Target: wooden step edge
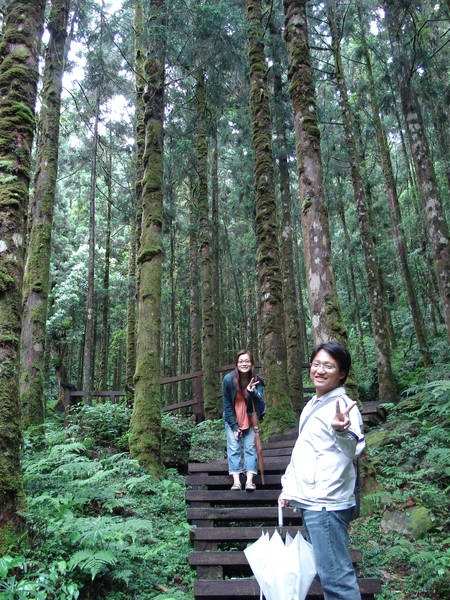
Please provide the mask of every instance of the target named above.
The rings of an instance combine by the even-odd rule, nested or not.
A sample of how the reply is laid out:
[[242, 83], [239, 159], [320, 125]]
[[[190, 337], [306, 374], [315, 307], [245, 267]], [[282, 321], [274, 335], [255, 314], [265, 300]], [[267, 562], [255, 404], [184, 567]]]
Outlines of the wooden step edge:
[[[220, 461], [213, 461], [206, 463], [200, 463], [188, 462], [188, 474], [201, 473], [213, 473], [217, 474], [222, 473], [228, 473], [228, 463], [225, 459]], [[278, 456], [280, 457], [269, 456], [264, 458], [264, 472], [277, 471], [284, 471], [290, 460], [290, 455]]]
[[[194, 595], [196, 599], [207, 598], [211, 599], [218, 598], [241, 598], [256, 599], [260, 597], [260, 589], [257, 581], [253, 578], [238, 578], [240, 579], [218, 580], [198, 580], [194, 581]], [[363, 600], [371, 598], [376, 594], [381, 593], [381, 580], [377, 578], [358, 578], [358, 582]], [[323, 598], [323, 593], [319, 581], [315, 579], [312, 583], [306, 599]]]
[[[193, 475], [187, 475], [185, 479], [186, 486], [191, 487], [197, 486], [218, 487], [224, 487], [230, 489], [232, 482], [232, 478], [229, 474], [217, 475], [210, 475], [206, 473], [200, 473]], [[254, 480], [257, 486], [261, 486], [261, 489], [265, 489], [266, 486], [278, 485], [281, 490], [281, 472], [271, 473], [265, 474], [265, 487], [261, 481], [261, 476], [257, 475]]]
[[[216, 551], [206, 550], [204, 551], [194, 551], [190, 553], [188, 559], [189, 563], [192, 567], [203, 566], [215, 566], [219, 565], [226, 566], [237, 566], [248, 565], [248, 562], [243, 551]], [[358, 549], [350, 550], [350, 554], [353, 564], [357, 564], [361, 562], [362, 558], [362, 552]]]
[[280, 527], [273, 525], [263, 527], [259, 526], [227, 527], [197, 527], [190, 530], [190, 538], [191, 542], [202, 541], [255, 541], [260, 537], [263, 532], [268, 532], [271, 536], [276, 528], [284, 538], [287, 531], [293, 538], [296, 534], [300, 530], [304, 536], [304, 527], [294, 526], [286, 526]]
[[[187, 521], [202, 520], [222, 521], [230, 520], [228, 521], [263, 520], [278, 521], [278, 506], [247, 506], [243, 507], [229, 507], [187, 508]], [[283, 511], [283, 515], [286, 523], [301, 521], [301, 512], [296, 513], [286, 507]], [[249, 503], [251, 502], [251, 498], [249, 498]], [[249, 497], [252, 494], [248, 493]]]
[[251, 494], [244, 489], [239, 491], [233, 490], [186, 490], [185, 495], [186, 502], [213, 502], [225, 504], [228, 503], [241, 503], [250, 500], [253, 502], [261, 502], [265, 501], [277, 504], [278, 497], [281, 491], [281, 486], [277, 489], [265, 489], [264, 486], [258, 486]]

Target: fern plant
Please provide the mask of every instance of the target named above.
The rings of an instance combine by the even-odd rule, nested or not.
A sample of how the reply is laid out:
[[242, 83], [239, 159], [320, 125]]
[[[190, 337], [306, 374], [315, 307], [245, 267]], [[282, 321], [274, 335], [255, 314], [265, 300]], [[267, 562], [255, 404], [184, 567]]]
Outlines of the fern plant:
[[[156, 583], [161, 582], [168, 588], [176, 581], [188, 587], [193, 576], [187, 560], [189, 549], [189, 527], [185, 519], [184, 480], [175, 470], [168, 470], [166, 476], [159, 480], [145, 473], [126, 451], [111, 455], [112, 447], [105, 438], [104, 450], [98, 445], [93, 453], [85, 437], [93, 434], [84, 422], [83, 428], [73, 420], [66, 440], [52, 422], [46, 425], [44, 438], [39, 445], [25, 439], [23, 460], [25, 488], [28, 498], [28, 516], [33, 558], [52, 572], [56, 572], [51, 565], [64, 565], [68, 584], [73, 584], [73, 595], [68, 591], [64, 597], [62, 578], [58, 576], [48, 597], [57, 598], [76, 598], [76, 590], [80, 590], [80, 597], [113, 598], [127, 599], [138, 594], [143, 598], [153, 598]], [[39, 590], [30, 568], [36, 568], [30, 559], [25, 557], [25, 564], [34, 566], [25, 569], [11, 566], [0, 578], [1, 584], [12, 589], [30, 584]], [[105, 404], [101, 410], [108, 411], [111, 407]], [[51, 586], [44, 577], [45, 585]]]

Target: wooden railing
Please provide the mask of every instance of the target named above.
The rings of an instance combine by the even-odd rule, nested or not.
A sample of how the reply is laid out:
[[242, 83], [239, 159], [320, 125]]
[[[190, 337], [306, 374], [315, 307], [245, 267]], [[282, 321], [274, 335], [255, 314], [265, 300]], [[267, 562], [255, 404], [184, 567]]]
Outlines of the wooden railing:
[[[204, 416], [203, 409], [202, 382], [203, 371], [198, 371], [192, 373], [164, 378], [160, 380], [161, 387], [172, 384], [193, 380], [192, 399], [185, 401], [166, 405], [161, 407], [163, 412], [174, 412], [192, 407], [193, 412], [197, 423], [203, 420]], [[66, 382], [61, 382], [64, 392], [64, 398], [63, 400], [65, 415], [69, 408], [81, 402], [84, 395], [82, 391], [76, 389], [74, 385]], [[117, 399], [132, 394], [132, 391], [122, 390], [94, 390], [90, 392], [90, 398], [109, 398], [112, 404], [116, 403]], [[218, 375], [228, 372], [234, 369], [234, 363], [218, 367], [215, 371]], [[303, 388], [303, 393], [308, 396], [314, 394], [314, 388]], [[302, 364], [302, 369], [309, 369], [309, 363]], [[217, 394], [217, 398], [221, 398], [222, 394], [220, 390]], [[255, 364], [256, 369], [261, 369], [261, 364]]]

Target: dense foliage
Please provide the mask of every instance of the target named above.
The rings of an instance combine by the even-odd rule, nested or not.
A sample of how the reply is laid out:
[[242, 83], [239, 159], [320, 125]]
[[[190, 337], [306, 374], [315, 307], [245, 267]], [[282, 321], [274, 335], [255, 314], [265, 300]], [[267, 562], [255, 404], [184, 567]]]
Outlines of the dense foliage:
[[192, 576], [186, 560], [189, 549], [188, 526], [185, 513], [183, 478], [171, 469], [159, 480], [147, 474], [125, 451], [131, 411], [127, 407], [108, 404], [83, 408], [73, 413], [65, 430], [60, 421], [49, 420], [42, 437], [25, 440], [23, 455], [24, 483], [28, 499], [28, 522], [30, 534], [30, 547], [28, 555], [6, 556], [0, 559], [0, 598], [58, 598], [62, 600], [81, 598], [99, 599], [156, 598], [159, 592], [169, 590], [175, 599], [189, 597], [188, 589]]
[[448, 348], [442, 348], [434, 357], [439, 365], [428, 380], [424, 380], [423, 372], [403, 369], [403, 397], [397, 405], [387, 405], [388, 415], [386, 423], [370, 431], [367, 435], [368, 450], [379, 488], [363, 497], [363, 516], [354, 523], [351, 530], [351, 543], [363, 550], [364, 572], [367, 576], [379, 575], [383, 582], [383, 592], [380, 597], [384, 600], [404, 599], [437, 600], [447, 597], [450, 592], [449, 506], [446, 498], [450, 481], [450, 453], [448, 447], [450, 428], [450, 381], [444, 377], [449, 358]]

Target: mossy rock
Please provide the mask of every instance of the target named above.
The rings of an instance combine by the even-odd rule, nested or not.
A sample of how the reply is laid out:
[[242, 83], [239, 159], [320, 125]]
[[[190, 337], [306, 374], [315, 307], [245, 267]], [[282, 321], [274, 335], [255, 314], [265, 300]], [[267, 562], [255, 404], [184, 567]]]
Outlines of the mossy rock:
[[413, 537], [417, 539], [423, 538], [429, 530], [430, 531], [433, 527], [433, 523], [429, 512], [424, 506], [420, 506], [412, 509], [407, 512], [409, 519], [409, 528]]
[[430, 514], [425, 507], [420, 506], [405, 510], [394, 510], [386, 511], [380, 524], [382, 529], [387, 532], [392, 531], [411, 536], [416, 539], [422, 538], [432, 529], [433, 525]]
[[377, 448], [385, 446], [391, 442], [392, 437], [390, 432], [384, 429], [382, 430], [373, 430], [366, 434], [366, 439], [368, 447], [373, 448]]

